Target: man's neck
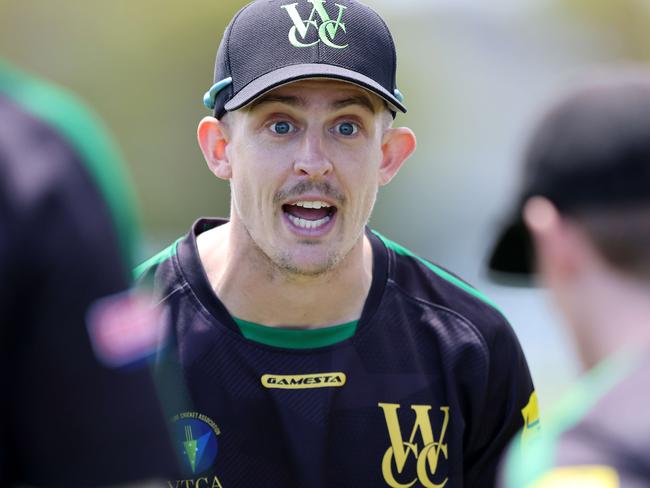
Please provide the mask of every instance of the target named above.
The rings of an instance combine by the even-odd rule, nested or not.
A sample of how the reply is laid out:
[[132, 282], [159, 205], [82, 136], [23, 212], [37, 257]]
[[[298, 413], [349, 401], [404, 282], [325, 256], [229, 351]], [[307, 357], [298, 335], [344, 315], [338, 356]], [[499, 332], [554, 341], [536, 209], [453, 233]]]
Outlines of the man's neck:
[[608, 270], [600, 272], [605, 276], [598, 279], [593, 279], [589, 287], [589, 295], [582, 307], [582, 313], [580, 317], [579, 344], [583, 362], [587, 368], [591, 368], [605, 358], [620, 351], [631, 349], [650, 349], [650, 282], [638, 280]]
[[364, 235], [343, 260], [331, 271], [315, 276], [302, 276], [289, 274], [275, 267], [270, 261], [255, 245], [240, 245], [234, 235], [232, 225], [228, 223], [207, 231], [199, 235], [197, 241], [200, 258], [211, 286], [232, 316], [248, 321], [270, 326], [316, 328], [346, 323], [359, 319], [372, 282], [373, 255], [369, 239]]

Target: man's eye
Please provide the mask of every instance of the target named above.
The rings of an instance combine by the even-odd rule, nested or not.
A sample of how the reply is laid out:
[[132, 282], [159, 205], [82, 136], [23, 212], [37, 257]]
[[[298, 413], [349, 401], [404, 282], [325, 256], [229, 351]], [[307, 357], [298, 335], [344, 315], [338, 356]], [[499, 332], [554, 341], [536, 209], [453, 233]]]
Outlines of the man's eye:
[[285, 121], [279, 121], [281, 122], [276, 122], [270, 125], [270, 130], [275, 133], [280, 135], [284, 135], [290, 133], [295, 129], [293, 125], [289, 122]]
[[341, 135], [346, 136], [351, 136], [357, 133], [359, 129], [356, 123], [349, 122], [345, 122], [335, 125], [335, 132]]

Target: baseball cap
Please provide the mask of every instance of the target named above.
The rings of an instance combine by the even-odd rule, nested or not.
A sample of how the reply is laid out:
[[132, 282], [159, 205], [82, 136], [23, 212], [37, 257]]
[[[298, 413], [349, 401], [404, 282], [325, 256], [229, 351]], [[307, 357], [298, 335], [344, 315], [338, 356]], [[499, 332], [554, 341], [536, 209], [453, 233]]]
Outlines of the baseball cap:
[[333, 79], [353, 83], [374, 93], [385, 100], [392, 112], [406, 112], [402, 96], [396, 85], [396, 50], [390, 31], [381, 17], [369, 7], [355, 0], [256, 0], [239, 11], [227, 27], [217, 53], [213, 85], [204, 96], [204, 104], [215, 112], [215, 117], [220, 118], [227, 112], [242, 108], [272, 89], [297, 80], [316, 78]]
[[534, 196], [543, 196], [550, 200], [562, 215], [576, 215], [582, 212], [596, 212], [605, 210], [624, 209], [640, 205], [650, 205], [650, 70], [625, 70], [600, 76], [590, 83], [582, 85], [556, 103], [542, 120], [529, 143], [525, 158], [523, 184], [518, 203], [508, 223], [504, 227], [490, 255], [488, 267], [494, 280], [506, 276], [528, 278], [534, 273], [535, 256], [531, 238], [522, 217], [522, 210], [527, 200]]

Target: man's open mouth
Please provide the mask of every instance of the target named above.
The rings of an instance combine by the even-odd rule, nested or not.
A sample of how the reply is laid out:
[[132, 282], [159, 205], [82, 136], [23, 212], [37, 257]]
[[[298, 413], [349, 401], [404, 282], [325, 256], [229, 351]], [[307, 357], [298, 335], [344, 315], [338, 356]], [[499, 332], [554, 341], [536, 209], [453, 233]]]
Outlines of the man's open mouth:
[[318, 230], [325, 227], [334, 217], [337, 211], [336, 207], [323, 201], [301, 200], [290, 204], [286, 204], [282, 206], [283, 211], [291, 223], [297, 228], [307, 230]]

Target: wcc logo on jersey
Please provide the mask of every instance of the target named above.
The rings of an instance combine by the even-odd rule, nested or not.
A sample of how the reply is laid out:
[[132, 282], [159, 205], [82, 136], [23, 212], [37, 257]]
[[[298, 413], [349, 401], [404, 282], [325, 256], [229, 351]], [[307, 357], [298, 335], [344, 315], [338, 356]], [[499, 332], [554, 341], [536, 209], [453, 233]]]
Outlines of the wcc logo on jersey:
[[434, 419], [440, 419], [436, 424], [438, 428], [434, 431], [430, 414], [431, 406], [427, 405], [410, 405], [411, 410], [416, 414], [409, 437], [405, 438], [401, 429], [398, 416], [399, 404], [379, 403], [378, 406], [383, 410], [388, 430], [390, 445], [383, 456], [382, 465], [382, 472], [384, 479], [389, 486], [395, 488], [407, 488], [415, 486], [419, 480], [420, 485], [429, 488], [442, 488], [448, 483], [448, 478], [437, 474], [441, 462], [448, 459], [448, 446], [445, 440], [450, 416], [450, 410], [448, 406], [440, 407], [439, 412], [443, 415], [434, 415]]
[[313, 6], [311, 12], [306, 20], [300, 14], [297, 7], [300, 4], [296, 3], [283, 5], [281, 8], [286, 10], [290, 18], [294, 24], [289, 31], [288, 36], [290, 43], [297, 48], [304, 48], [316, 45], [321, 42], [332, 48], [341, 49], [348, 47], [348, 44], [339, 44], [340, 32], [346, 33], [347, 31], [343, 18], [344, 12], [347, 7], [339, 4], [334, 4], [338, 9], [337, 14], [332, 18], [325, 7], [326, 0], [308, 0], [306, 1]]

